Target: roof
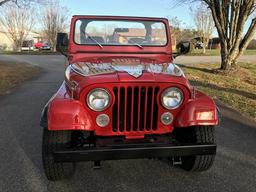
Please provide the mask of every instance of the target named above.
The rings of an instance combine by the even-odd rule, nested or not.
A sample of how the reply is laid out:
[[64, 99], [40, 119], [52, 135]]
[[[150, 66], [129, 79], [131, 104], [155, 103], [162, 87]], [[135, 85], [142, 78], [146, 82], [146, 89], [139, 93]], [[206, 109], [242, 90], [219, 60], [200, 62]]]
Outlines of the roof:
[[126, 19], [141, 20], [167, 20], [165, 21], [169, 20], [167, 18], [155, 17], [150, 17], [134, 16], [118, 16], [102, 15], [73, 15], [73, 17], [92, 18], [98, 19], [96, 18], [103, 19]]

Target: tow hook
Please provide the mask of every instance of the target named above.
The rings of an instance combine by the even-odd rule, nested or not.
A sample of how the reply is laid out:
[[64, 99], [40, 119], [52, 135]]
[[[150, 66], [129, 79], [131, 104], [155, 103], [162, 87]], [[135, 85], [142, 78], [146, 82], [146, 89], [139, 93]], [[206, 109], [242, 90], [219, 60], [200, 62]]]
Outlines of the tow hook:
[[101, 169], [101, 161], [94, 161], [94, 164], [93, 169], [94, 169], [96, 170]]
[[176, 156], [171, 158], [171, 162], [173, 166], [179, 165], [183, 164], [182, 163], [181, 157], [178, 157]]

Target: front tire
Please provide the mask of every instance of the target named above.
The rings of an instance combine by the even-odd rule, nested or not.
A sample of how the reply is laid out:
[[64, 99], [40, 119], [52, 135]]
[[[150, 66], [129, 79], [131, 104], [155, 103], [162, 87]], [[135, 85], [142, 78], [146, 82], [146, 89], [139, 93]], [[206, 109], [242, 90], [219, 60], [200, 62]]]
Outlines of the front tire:
[[[215, 130], [214, 126], [194, 126], [196, 127], [183, 128], [177, 129], [176, 134], [177, 139], [182, 143], [186, 143], [205, 144], [212, 144], [216, 143], [215, 138]], [[185, 170], [188, 171], [199, 171], [197, 172], [205, 171], [211, 168], [213, 164], [215, 158], [215, 154], [213, 155], [205, 155], [187, 156], [181, 157], [181, 159], [182, 163], [180, 167]]]
[[50, 131], [46, 128], [44, 128], [43, 133], [42, 154], [43, 166], [46, 176], [48, 180], [55, 181], [65, 179], [70, 177], [74, 174], [75, 170], [75, 163], [70, 163], [56, 162], [54, 161], [53, 152], [60, 147], [65, 145], [71, 141], [71, 132], [69, 131]]

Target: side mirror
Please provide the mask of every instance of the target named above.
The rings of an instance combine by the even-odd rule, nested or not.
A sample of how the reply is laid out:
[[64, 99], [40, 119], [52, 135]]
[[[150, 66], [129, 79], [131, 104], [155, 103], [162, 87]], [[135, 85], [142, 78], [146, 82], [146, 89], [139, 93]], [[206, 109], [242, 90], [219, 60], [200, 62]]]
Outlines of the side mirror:
[[190, 42], [189, 41], [186, 41], [178, 43], [176, 50], [177, 49], [178, 50], [178, 54], [183, 55], [183, 54], [187, 54], [190, 50]]
[[56, 50], [66, 56], [67, 55], [68, 45], [68, 34], [66, 33], [57, 33], [57, 37]]

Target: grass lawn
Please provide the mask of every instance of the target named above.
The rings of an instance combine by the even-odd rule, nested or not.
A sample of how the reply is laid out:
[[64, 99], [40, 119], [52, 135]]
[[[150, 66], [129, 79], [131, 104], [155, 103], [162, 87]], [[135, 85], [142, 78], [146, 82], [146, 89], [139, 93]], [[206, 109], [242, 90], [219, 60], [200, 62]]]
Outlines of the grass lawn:
[[[204, 50], [200, 49], [197, 49], [193, 50], [193, 52], [187, 55], [194, 56], [218, 56], [220, 55], [220, 51], [219, 49], [215, 49], [209, 50], [211, 49], [206, 49], [206, 53], [204, 54], [201, 52]], [[249, 49], [245, 51], [243, 55], [256, 55], [256, 49]]]
[[22, 82], [39, 74], [40, 72], [40, 68], [28, 64], [22, 63], [4, 62], [0, 61], [0, 96], [3, 95], [8, 94], [12, 88], [13, 88]]
[[192, 85], [196, 86], [197, 89], [202, 91], [216, 99], [217, 99], [248, 116], [252, 119], [256, 120], [256, 63], [239, 63], [239, 66], [236, 71], [234, 71], [230, 74], [214, 73], [215, 69], [219, 68], [219, 64], [198, 64], [191, 66], [183, 66], [184, 71], [186, 75], [189, 79]]

